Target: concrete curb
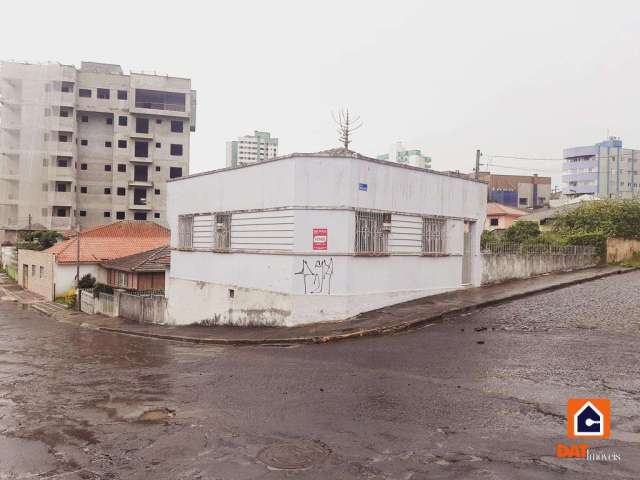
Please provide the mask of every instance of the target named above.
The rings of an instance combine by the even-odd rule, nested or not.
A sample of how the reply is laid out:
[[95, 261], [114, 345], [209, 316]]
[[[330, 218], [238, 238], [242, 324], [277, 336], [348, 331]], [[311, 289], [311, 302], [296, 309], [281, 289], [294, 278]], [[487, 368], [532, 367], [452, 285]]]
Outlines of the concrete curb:
[[190, 343], [203, 344], [237, 346], [287, 344], [319, 344], [368, 336], [387, 335], [425, 326], [448, 317], [470, 312], [483, 308], [496, 305], [550, 291], [561, 289], [567, 287], [637, 270], [639, 268], [622, 268], [617, 270], [608, 272], [591, 277], [573, 280], [528, 291], [482, 302], [472, 305], [452, 309], [442, 313], [410, 321], [363, 329], [351, 332], [324, 336], [289, 337], [262, 339], [236, 339], [207, 337], [203, 338], [151, 333], [120, 328], [93, 326], [91, 328], [102, 331], [133, 336], [175, 341]]

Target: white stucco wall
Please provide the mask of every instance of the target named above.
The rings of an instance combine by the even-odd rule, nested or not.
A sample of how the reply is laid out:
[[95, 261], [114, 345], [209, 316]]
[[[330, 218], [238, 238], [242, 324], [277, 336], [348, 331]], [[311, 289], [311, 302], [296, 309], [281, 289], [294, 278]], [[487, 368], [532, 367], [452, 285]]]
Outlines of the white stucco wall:
[[[63, 295], [67, 291], [72, 288], [75, 288], [76, 284], [75, 278], [76, 274], [76, 264], [62, 264], [54, 263], [54, 280], [55, 296], [58, 297]], [[99, 265], [95, 264], [80, 264], [80, 278], [88, 273], [97, 278]]]
[[[214, 323], [289, 325], [347, 318], [370, 309], [459, 288], [462, 282], [464, 220], [473, 220], [472, 284], [480, 285], [479, 242], [485, 215], [486, 184], [385, 163], [349, 158], [321, 157], [296, 157], [169, 182], [169, 221], [172, 232], [172, 246], [177, 247], [178, 215], [211, 212], [232, 212], [231, 254], [207, 251], [174, 251], [167, 290], [169, 322], [177, 324]], [[389, 235], [389, 255], [381, 257], [354, 256], [355, 208], [392, 212], [392, 229]], [[447, 217], [446, 257], [421, 257], [420, 238], [421, 214]], [[327, 251], [313, 251], [312, 228], [327, 228], [328, 246]], [[414, 223], [413, 237], [405, 235]], [[367, 183], [366, 192], [358, 186]], [[238, 210], [264, 210], [251, 213]]]

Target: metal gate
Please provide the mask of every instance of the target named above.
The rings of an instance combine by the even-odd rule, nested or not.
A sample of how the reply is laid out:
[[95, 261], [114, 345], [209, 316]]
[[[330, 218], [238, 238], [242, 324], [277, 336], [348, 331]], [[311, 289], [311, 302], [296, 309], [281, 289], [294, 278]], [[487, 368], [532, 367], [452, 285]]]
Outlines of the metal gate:
[[463, 247], [462, 270], [462, 284], [465, 285], [471, 284], [472, 258], [472, 222], [464, 221], [464, 238]]
[[95, 310], [95, 300], [92, 292], [84, 290], [80, 290], [80, 303], [81, 311], [85, 313], [94, 314]]
[[98, 295], [98, 312], [109, 316], [113, 316], [113, 295], [101, 291]]

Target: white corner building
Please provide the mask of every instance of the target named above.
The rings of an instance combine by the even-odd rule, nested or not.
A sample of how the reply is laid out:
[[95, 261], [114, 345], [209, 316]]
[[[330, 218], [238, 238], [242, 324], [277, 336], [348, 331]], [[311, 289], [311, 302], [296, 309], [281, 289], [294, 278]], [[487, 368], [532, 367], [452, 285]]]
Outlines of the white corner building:
[[219, 324], [287, 326], [346, 319], [364, 311], [480, 283], [480, 236], [484, 225], [486, 206], [486, 184], [461, 177], [369, 158], [345, 149], [337, 149], [311, 154], [294, 154], [251, 165], [208, 172], [171, 180], [168, 184], [168, 218], [172, 234], [171, 266], [167, 289], [169, 322], [173, 324]]

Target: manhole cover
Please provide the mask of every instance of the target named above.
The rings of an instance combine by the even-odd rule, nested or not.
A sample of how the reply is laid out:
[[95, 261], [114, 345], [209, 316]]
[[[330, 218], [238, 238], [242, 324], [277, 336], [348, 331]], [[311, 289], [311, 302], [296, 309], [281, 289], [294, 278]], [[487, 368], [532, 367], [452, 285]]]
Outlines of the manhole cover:
[[258, 453], [258, 460], [267, 465], [274, 468], [291, 470], [308, 468], [321, 461], [332, 452], [328, 446], [321, 442], [315, 441], [302, 441], [300, 442], [275, 444], [265, 448]]

